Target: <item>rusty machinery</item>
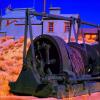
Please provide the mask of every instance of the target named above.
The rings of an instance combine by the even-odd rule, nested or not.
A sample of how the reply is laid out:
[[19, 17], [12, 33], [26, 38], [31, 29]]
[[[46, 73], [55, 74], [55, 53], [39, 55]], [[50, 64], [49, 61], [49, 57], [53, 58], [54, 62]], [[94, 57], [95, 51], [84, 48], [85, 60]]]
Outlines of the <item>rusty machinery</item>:
[[[71, 42], [70, 39], [70, 35], [69, 38], [69, 42], [67, 43], [62, 39], [60, 37], [56, 36], [45, 35], [43, 34], [37, 37], [33, 40], [32, 28], [31, 24], [30, 15], [47, 17], [52, 18], [61, 19], [69, 21], [73, 24], [76, 20], [79, 24], [78, 25], [85, 24], [97, 27], [99, 26], [85, 22], [83, 22], [79, 19], [73, 18], [72, 17], [68, 18], [62, 16], [54, 15], [43, 13], [38, 13], [27, 9], [26, 12], [25, 28], [25, 32], [24, 36], [25, 38], [24, 42], [23, 61], [23, 67], [21, 72], [16, 82], [10, 82], [11, 92], [21, 95], [31, 95], [39, 97], [47, 97], [51, 96], [56, 97], [68, 96], [69, 92], [67, 91], [73, 90], [74, 92], [74, 96], [93, 92], [100, 91], [99, 89], [95, 89], [94, 86], [97, 82], [100, 82], [100, 44], [92, 45], [93, 46], [84, 43], [83, 41], [83, 44], [78, 44], [77, 41], [78, 35], [75, 34], [76, 40], [76, 42]], [[28, 25], [29, 27], [31, 44], [27, 52], [26, 53], [27, 37]]]

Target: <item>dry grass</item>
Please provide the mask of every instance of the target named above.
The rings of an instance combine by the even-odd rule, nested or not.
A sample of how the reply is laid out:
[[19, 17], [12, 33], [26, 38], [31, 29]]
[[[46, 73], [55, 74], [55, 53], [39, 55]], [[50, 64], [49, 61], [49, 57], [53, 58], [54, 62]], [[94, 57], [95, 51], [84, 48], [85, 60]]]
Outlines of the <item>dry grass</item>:
[[[11, 40], [14, 38], [10, 37], [3, 37], [1, 38], [0, 39], [0, 96], [12, 95], [13, 94], [9, 93], [10, 87], [8, 85], [9, 81], [16, 81], [18, 77], [19, 73], [20, 74], [22, 67], [22, 59], [23, 43], [24, 39], [22, 36], [19, 40], [13, 41]], [[29, 46], [30, 43], [28, 43], [28, 45]], [[27, 50], [28, 48], [27, 46]], [[9, 41], [11, 42], [8, 42]]]
[[[10, 40], [12, 40], [12, 37], [8, 37], [4, 38], [5, 37], [1, 38], [0, 39], [0, 100], [39, 100], [39, 99], [32, 97], [16, 97], [11, 95], [14, 95], [9, 92], [10, 88], [8, 84], [11, 81], [16, 81], [16, 80], [18, 77], [21, 71], [22, 67], [22, 59], [23, 43], [24, 39], [23, 37], [16, 41], [11, 41]], [[90, 97], [89, 95], [81, 96], [74, 98], [75, 97], [71, 98], [63, 98], [63, 100], [99, 100], [100, 94], [99, 93], [95, 93], [97, 94], [94, 94]], [[45, 99], [41, 99], [44, 100], [58, 100], [53, 98], [52, 98], [49, 98]], [[27, 51], [30, 44], [29, 40], [28, 39], [27, 49]], [[9, 43], [7, 42], [8, 40], [10, 41]], [[9, 97], [4, 97], [7, 96]]]

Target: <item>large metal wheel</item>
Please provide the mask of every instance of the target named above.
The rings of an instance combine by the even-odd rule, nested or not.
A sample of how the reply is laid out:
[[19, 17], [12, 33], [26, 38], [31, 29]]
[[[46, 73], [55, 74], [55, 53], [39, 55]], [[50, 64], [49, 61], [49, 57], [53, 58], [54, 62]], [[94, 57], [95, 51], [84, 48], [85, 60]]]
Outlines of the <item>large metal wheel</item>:
[[[79, 89], [80, 92], [81, 90], [79, 87], [83, 87], [81, 86], [76, 84], [77, 79], [81, 79], [84, 75], [84, 74], [88, 74], [89, 71], [93, 73], [92, 71], [97, 67], [97, 63], [98, 55], [97, 51], [92, 46], [86, 45], [87, 54], [84, 50], [84, 46], [76, 43], [67, 43], [63, 40], [60, 38], [56, 36], [44, 35], [40, 35], [42, 36], [38, 36], [34, 41], [33, 39], [33, 44], [31, 44], [28, 50], [26, 57], [26, 62], [24, 62], [22, 70], [16, 82], [12, 83], [13, 82], [10, 83], [11, 91], [12, 92], [16, 94], [27, 95], [31, 95], [39, 97], [45, 97], [54, 96], [52, 97], [59, 95], [58, 96], [62, 97], [62, 95], [67, 94], [70, 89], [69, 87], [73, 87], [72, 90], [74, 89], [74, 92], [72, 93], [76, 92], [75, 90], [77, 90], [77, 85]], [[71, 85], [74, 84], [76, 85], [75, 88]], [[90, 66], [86, 66], [87, 64]]]
[[[61, 38], [54, 36], [44, 35], [40, 35], [42, 36], [39, 36], [34, 40], [33, 41], [34, 44], [31, 44], [27, 53], [26, 60], [26, 61], [20, 74], [18, 80], [14, 83], [10, 83], [11, 88], [11, 92], [16, 93], [29, 95], [33, 95], [39, 97], [46, 97], [50, 96], [54, 94], [53, 90], [55, 86], [57, 87], [59, 85], [63, 84], [62, 79], [63, 79], [63, 75], [61, 75], [66, 73], [66, 80], [68, 77], [68, 72], [71, 72], [72, 70], [68, 55], [68, 53], [66, 49], [66, 43]], [[32, 50], [31, 45], [34, 45], [35, 57], [35, 58], [33, 61]], [[34, 65], [35, 63], [35, 67]], [[60, 76], [62, 77], [59, 77]], [[56, 92], [57, 94], [57, 91]]]
[[[64, 40], [61, 39], [61, 38], [54, 36], [44, 35], [40, 35], [42, 36], [37, 37], [34, 41], [35, 52], [36, 62], [37, 69], [41, 77], [42, 76], [48, 74], [57, 74], [55, 75], [63, 73], [66, 69], [71, 71], [70, 60], [69, 62], [68, 52], [67, 52]], [[29, 64], [29, 60], [32, 64], [31, 60], [32, 61], [31, 47], [30, 47], [27, 54], [27, 60]]]

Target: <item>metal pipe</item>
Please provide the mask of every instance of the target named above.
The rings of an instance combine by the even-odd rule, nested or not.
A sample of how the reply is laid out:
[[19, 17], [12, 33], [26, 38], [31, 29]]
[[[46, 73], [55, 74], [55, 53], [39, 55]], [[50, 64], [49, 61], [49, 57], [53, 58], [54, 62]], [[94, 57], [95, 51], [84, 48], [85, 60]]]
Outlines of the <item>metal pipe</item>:
[[24, 37], [24, 42], [23, 55], [23, 64], [26, 64], [26, 59], [25, 61], [26, 57], [26, 50], [27, 42], [27, 38], [28, 26], [28, 10], [27, 8], [26, 13], [25, 24]]
[[77, 79], [73, 80], [75, 79], [71, 79], [70, 82], [74, 83], [75, 82], [81, 83], [87, 81], [100, 81], [100, 76], [98, 77], [89, 77], [91, 78], [87, 77]]
[[89, 22], [81, 21], [81, 24], [90, 25], [88, 26], [99, 27], [97, 26], [99, 25], [95, 24]]

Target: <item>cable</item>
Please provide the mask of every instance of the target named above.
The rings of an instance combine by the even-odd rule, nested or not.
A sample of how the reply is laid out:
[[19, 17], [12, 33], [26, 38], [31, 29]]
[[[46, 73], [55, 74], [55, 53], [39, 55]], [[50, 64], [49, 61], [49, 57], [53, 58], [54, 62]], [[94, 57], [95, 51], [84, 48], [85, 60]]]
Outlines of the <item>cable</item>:
[[33, 0], [33, 9], [35, 9], [36, 0]]

